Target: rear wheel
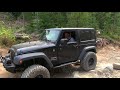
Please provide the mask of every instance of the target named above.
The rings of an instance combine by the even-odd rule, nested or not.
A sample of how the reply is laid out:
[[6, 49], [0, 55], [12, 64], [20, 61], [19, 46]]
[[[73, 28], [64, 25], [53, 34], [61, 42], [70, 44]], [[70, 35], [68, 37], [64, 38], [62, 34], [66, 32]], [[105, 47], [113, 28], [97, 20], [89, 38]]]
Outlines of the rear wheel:
[[80, 66], [81, 64], [82, 70], [83, 68], [86, 72], [87, 71], [95, 69], [97, 62], [97, 58], [95, 53], [93, 52], [90, 52], [86, 53], [86, 54], [83, 60], [82, 59]]
[[21, 78], [50, 78], [50, 74], [48, 70], [48, 69], [43, 66], [39, 65], [33, 65], [29, 67], [22, 73]]

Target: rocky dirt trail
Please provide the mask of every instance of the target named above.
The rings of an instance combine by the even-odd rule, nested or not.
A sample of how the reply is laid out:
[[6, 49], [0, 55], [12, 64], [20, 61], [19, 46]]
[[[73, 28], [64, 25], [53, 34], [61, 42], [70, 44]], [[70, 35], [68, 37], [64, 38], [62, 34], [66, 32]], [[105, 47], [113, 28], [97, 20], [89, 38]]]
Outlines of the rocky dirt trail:
[[[4, 69], [2, 64], [0, 62], [0, 78], [6, 78], [10, 76], [12, 74], [8, 72]], [[0, 47], [0, 55], [2, 52], [3, 57], [4, 56], [7, 54], [8, 50], [8, 48], [4, 48], [3, 50], [3, 47]]]
[[[51, 78], [120, 78], [120, 70], [117, 70], [113, 69], [113, 63], [120, 63], [120, 47], [116, 47], [118, 46], [114, 47], [113, 45], [108, 45], [103, 48], [97, 51], [97, 57], [98, 61], [97, 62], [97, 66], [95, 70], [92, 70], [88, 72], [83, 71], [80, 67], [79, 69], [78, 66], [67, 66], [57, 69], [56, 68], [52, 74], [51, 73]], [[17, 78], [18, 76], [18, 74], [14, 74], [7, 72], [3, 67], [1, 63], [0, 66], [0, 78]], [[3, 54], [4, 55], [6, 54], [8, 49], [4, 49], [0, 48], [0, 53], [2, 50]]]

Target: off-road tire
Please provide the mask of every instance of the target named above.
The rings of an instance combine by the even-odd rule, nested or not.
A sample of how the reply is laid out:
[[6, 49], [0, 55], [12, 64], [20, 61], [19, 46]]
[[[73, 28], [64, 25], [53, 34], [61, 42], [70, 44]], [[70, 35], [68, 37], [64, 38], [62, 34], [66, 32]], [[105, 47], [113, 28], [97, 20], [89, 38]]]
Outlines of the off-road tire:
[[[87, 71], [94, 70], [96, 68], [97, 60], [96, 54], [93, 52], [87, 52], [80, 64], [80, 66], [83, 70]], [[90, 66], [89, 61], [90, 62], [91, 64]], [[91, 62], [90, 61], [91, 60]]]
[[21, 78], [35, 78], [40, 75], [43, 77], [41, 78], [50, 78], [50, 74], [48, 70], [48, 69], [43, 66], [39, 65], [33, 65], [29, 67], [22, 73]]

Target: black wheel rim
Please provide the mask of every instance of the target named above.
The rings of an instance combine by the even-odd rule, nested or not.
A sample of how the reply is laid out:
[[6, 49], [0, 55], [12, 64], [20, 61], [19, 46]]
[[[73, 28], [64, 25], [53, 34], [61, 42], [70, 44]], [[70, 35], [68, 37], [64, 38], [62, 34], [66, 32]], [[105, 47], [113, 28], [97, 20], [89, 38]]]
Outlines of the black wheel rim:
[[95, 59], [91, 58], [88, 63], [89, 65], [90, 66], [94, 64], [94, 60]]
[[43, 75], [38, 75], [34, 78], [43, 78]]

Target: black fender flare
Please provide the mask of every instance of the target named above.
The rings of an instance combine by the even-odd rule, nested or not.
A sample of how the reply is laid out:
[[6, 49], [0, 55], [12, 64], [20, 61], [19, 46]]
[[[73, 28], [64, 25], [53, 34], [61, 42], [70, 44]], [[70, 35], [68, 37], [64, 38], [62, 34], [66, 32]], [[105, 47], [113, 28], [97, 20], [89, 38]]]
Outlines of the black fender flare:
[[85, 55], [88, 51], [92, 51], [96, 53], [97, 51], [96, 50], [96, 46], [87, 46], [89, 47], [85, 47], [80, 54], [78, 58], [78, 60], [83, 60], [83, 59]]
[[19, 55], [14, 58], [13, 63], [17, 65], [20, 65], [20, 60], [25, 61], [37, 58], [42, 58], [46, 61], [50, 68], [54, 67], [53, 66], [52, 62], [50, 60], [44, 53], [40, 52], [41, 53], [31, 53], [27, 54]]

